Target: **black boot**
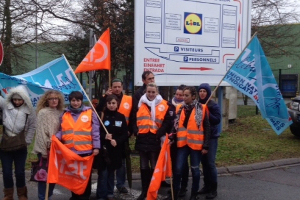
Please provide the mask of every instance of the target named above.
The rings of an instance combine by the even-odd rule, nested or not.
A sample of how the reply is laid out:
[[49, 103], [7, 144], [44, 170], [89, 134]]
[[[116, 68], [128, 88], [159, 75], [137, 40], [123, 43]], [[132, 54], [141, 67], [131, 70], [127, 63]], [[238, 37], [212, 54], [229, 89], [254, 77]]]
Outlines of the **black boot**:
[[211, 192], [211, 185], [209, 181], [204, 177], [204, 185], [202, 189], [198, 191], [198, 194], [207, 194]]
[[[151, 179], [152, 174], [151, 173], [149, 169], [141, 169], [141, 177], [142, 187], [142, 191], [141, 195], [136, 199], [139, 200], [144, 200], [146, 198], [148, 189]], [[150, 176], [150, 181], [149, 179]]]
[[217, 195], [217, 183], [212, 183], [211, 186], [211, 190], [209, 194], [208, 192], [208, 196], [207, 194], [206, 199], [214, 199]]
[[178, 195], [180, 197], [184, 197], [185, 196], [187, 191], [186, 187], [181, 187]]
[[191, 196], [189, 200], [197, 200], [197, 192], [191, 192]]

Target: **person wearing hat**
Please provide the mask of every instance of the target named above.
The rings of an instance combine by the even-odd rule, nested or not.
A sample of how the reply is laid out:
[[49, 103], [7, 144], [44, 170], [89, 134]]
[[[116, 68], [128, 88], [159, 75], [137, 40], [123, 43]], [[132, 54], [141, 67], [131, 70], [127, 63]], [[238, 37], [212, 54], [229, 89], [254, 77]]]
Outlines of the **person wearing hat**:
[[220, 136], [220, 132], [218, 126], [221, 120], [221, 112], [219, 107], [217, 103], [212, 100], [207, 101], [211, 95], [211, 89], [209, 83], [203, 83], [198, 87], [199, 101], [202, 104], [206, 104], [209, 112], [210, 131], [211, 131], [210, 135], [209, 144], [209, 150], [207, 154], [203, 155], [201, 162], [202, 163], [204, 179], [204, 187], [197, 193], [202, 194], [207, 194], [206, 199], [214, 199], [217, 195], [217, 171], [215, 163], [216, 156], [218, 144], [218, 137]]
[[[104, 96], [100, 98], [99, 103], [96, 109], [99, 114], [102, 113], [107, 104], [107, 100], [106, 100], [108, 96], [113, 94], [117, 96], [119, 104], [118, 105], [118, 109], [117, 111], [125, 116], [127, 125], [128, 125], [128, 137], [130, 137], [132, 133], [132, 121], [133, 116], [132, 109], [132, 97], [127, 95], [123, 94], [123, 83], [121, 79], [117, 78], [116, 78], [112, 80], [112, 84], [111, 86], [106, 92]], [[130, 153], [125, 149], [129, 149], [129, 141], [126, 141], [124, 148], [125, 148], [123, 152], [122, 166], [116, 170], [116, 176], [117, 182], [116, 186], [119, 192], [122, 193], [128, 193], [128, 191], [125, 186], [126, 174], [126, 164], [125, 159], [126, 157], [126, 153]]]
[[27, 146], [31, 144], [35, 133], [36, 125], [36, 115], [34, 110], [30, 99], [25, 87], [19, 85], [18, 87], [10, 89], [9, 93], [7, 94], [6, 99], [0, 96], [0, 108], [3, 112], [3, 133], [0, 144], [0, 154], [2, 167], [4, 188], [3, 190], [4, 194], [4, 200], [12, 200], [14, 195], [14, 191], [13, 168], [12, 163], [14, 163], [15, 179], [16, 181], [17, 193], [19, 200], [27, 200], [27, 189], [25, 179], [25, 164], [27, 156]]

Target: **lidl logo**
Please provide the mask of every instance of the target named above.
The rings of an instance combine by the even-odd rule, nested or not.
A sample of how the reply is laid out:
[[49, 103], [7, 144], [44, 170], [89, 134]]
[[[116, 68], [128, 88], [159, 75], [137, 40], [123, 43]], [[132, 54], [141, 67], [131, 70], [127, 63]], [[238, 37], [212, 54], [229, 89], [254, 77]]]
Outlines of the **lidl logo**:
[[202, 34], [202, 14], [190, 13], [185, 12], [184, 15], [184, 33], [191, 34]]

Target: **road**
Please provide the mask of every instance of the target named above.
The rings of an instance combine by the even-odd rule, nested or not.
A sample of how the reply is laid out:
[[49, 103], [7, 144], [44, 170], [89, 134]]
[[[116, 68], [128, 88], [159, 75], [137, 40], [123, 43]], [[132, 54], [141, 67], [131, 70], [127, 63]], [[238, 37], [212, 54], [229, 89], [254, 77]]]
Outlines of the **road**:
[[[300, 162], [299, 164], [277, 167], [268, 168], [263, 170], [258, 170], [235, 173], [227, 173], [219, 176], [219, 181], [218, 196], [215, 200], [283, 200], [287, 199], [292, 200], [300, 200]], [[137, 179], [133, 181], [133, 188], [131, 191], [131, 195], [121, 195], [115, 192], [116, 199], [136, 199], [139, 194], [140, 194], [141, 186], [140, 180]], [[64, 188], [56, 184], [56, 186], [52, 200], [68, 200], [70, 197], [70, 192]], [[37, 183], [27, 181], [27, 186], [29, 191], [28, 198], [31, 199], [37, 199]], [[96, 179], [97, 175], [95, 173], [93, 181], [91, 200], [96, 200]], [[159, 192], [159, 199], [163, 199], [167, 194], [167, 188], [162, 188]], [[2, 178], [2, 174], [0, 174], [0, 184], [3, 188]], [[183, 200], [189, 199], [190, 191], [187, 194]], [[198, 196], [200, 200], [205, 199], [205, 196]], [[189, 182], [189, 189], [191, 185], [191, 179]], [[0, 198], [4, 195], [1, 191]], [[203, 183], [202, 178], [201, 180], [201, 186]], [[17, 199], [16, 193], [14, 198]]]

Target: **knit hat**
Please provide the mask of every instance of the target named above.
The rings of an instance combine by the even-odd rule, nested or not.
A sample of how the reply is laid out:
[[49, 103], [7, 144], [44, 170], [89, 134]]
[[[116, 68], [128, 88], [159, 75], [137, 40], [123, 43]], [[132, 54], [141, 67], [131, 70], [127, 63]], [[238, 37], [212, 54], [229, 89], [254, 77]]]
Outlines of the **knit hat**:
[[23, 98], [18, 94], [16, 93], [12, 95], [12, 99], [22, 99], [23, 101]]
[[201, 89], [205, 89], [207, 93], [207, 97], [206, 95], [205, 99], [199, 99], [199, 101], [200, 103], [205, 104], [208, 99], [211, 95], [211, 89], [209, 84], [207, 83], [202, 83], [198, 88], [198, 94], [200, 90]]

